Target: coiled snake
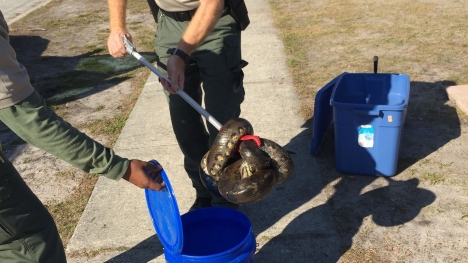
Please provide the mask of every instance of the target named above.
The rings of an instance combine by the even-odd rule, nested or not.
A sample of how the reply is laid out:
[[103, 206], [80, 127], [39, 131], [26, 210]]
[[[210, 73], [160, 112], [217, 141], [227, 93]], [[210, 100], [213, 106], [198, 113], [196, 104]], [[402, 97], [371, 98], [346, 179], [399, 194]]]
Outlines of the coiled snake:
[[247, 120], [240, 118], [236, 118], [229, 121], [224, 125], [218, 134], [211, 148], [204, 156], [201, 162], [200, 169], [200, 176], [203, 183], [211, 192], [219, 194], [232, 203], [243, 204], [256, 202], [266, 197], [270, 192], [275, 184], [282, 184], [290, 178], [294, 170], [294, 164], [288, 152], [275, 142], [263, 138], [259, 139], [260, 146], [255, 140], [250, 140], [247, 135], [253, 135], [253, 129], [251, 125]]

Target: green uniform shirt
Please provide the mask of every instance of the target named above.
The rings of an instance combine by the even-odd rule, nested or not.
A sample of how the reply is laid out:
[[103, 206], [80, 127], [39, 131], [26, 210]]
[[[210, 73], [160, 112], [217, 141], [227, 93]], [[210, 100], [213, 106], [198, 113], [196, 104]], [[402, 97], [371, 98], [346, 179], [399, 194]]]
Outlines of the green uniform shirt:
[[[95, 141], [66, 122], [51, 109], [45, 105], [44, 101], [31, 85], [26, 69], [16, 60], [16, 54], [9, 42], [8, 27], [0, 10], [0, 120], [25, 141], [41, 149], [46, 151], [80, 169], [86, 172], [96, 174], [102, 174], [109, 178], [116, 180], [122, 178], [128, 167], [129, 163], [128, 159], [117, 156], [112, 149], [107, 148]], [[0, 170], [4, 169], [3, 162], [0, 162]]]

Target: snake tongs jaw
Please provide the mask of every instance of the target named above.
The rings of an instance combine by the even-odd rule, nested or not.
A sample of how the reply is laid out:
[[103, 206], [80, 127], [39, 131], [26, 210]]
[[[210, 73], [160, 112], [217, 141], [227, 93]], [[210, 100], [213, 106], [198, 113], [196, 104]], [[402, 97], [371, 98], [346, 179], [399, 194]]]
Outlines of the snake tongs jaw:
[[122, 38], [124, 43], [125, 48], [127, 52], [127, 53], [132, 54], [132, 52], [136, 52], [136, 48], [133, 44], [133, 43], [128, 40], [125, 35], [126, 34], [122, 34]]

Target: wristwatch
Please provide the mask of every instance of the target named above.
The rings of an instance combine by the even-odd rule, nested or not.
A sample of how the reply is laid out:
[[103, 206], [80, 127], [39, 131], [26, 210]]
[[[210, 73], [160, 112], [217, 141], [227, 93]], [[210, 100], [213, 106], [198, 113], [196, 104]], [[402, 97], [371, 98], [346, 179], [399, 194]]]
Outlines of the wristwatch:
[[185, 63], [186, 64], [190, 64], [192, 60], [188, 54], [187, 54], [183, 51], [177, 48], [171, 48], [167, 50], [167, 54], [176, 55], [180, 57]]

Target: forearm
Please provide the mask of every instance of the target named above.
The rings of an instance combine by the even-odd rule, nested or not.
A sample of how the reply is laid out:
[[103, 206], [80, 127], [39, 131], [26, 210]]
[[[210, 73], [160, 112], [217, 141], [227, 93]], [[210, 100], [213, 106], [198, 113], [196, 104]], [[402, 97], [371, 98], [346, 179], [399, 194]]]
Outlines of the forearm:
[[184, 51], [185, 53], [189, 54], [198, 47], [203, 40], [210, 34], [221, 15], [223, 11], [224, 7], [224, 1], [220, 0], [201, 0], [200, 5], [197, 9], [196, 13], [190, 22], [179, 43], [177, 48]]
[[110, 20], [110, 28], [111, 32], [113, 31], [126, 30], [126, 12], [127, 0], [108, 0], [108, 4]]
[[20, 103], [7, 108], [0, 109], [0, 120], [19, 136], [29, 143], [52, 154], [61, 159], [86, 172], [96, 174], [102, 174], [111, 179], [120, 179], [125, 173], [128, 167], [128, 160], [115, 155], [113, 150], [105, 147], [92, 139], [85, 134], [79, 131], [61, 118], [51, 109], [46, 106], [40, 95], [35, 92]]

